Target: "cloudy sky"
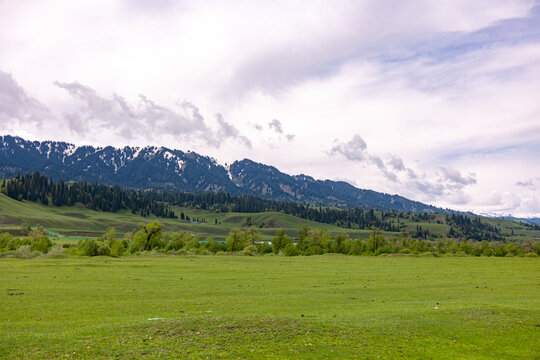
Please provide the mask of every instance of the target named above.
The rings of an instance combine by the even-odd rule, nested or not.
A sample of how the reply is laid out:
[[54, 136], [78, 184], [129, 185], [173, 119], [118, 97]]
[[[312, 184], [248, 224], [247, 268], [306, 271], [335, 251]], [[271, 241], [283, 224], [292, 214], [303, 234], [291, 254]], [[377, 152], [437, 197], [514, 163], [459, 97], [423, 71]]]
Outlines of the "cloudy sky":
[[37, 140], [60, 140], [82, 145], [156, 145], [208, 154], [223, 163], [246, 158], [272, 165], [288, 173], [347, 181], [356, 186], [399, 195], [438, 206], [489, 213], [540, 217], [540, 1], [523, 0], [231, 1], [116, 0], [66, 1], [0, 1], [0, 132]]

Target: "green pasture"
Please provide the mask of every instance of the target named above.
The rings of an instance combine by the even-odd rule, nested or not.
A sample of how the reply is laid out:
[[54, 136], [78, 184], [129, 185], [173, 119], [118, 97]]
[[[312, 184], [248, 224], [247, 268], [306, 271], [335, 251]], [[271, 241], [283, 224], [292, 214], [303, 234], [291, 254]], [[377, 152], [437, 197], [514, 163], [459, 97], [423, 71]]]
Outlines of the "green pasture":
[[[154, 216], [142, 217], [125, 210], [114, 213], [89, 210], [83, 206], [60, 207], [46, 206], [34, 202], [14, 200], [0, 193], [0, 232], [9, 231], [17, 235], [20, 231], [22, 224], [39, 225], [56, 234], [59, 242], [73, 242], [81, 238], [101, 236], [110, 227], [114, 227], [119, 234], [138, 229], [137, 223], [157, 220], [163, 224], [165, 232], [183, 231], [197, 234], [202, 237], [212, 237], [216, 239], [224, 239], [232, 228], [248, 228], [253, 226], [259, 230], [264, 240], [270, 240], [281, 227], [294, 238], [302, 225], [308, 225], [313, 229], [322, 229], [331, 233], [345, 232], [353, 239], [369, 237], [370, 230], [349, 229], [308, 220], [278, 212], [248, 213], [219, 213], [201, 209], [173, 207], [176, 214], [184, 213], [192, 220], [197, 218], [197, 222], [176, 219], [158, 218]], [[508, 220], [483, 218], [483, 220], [500, 227], [501, 233], [509, 240], [520, 242], [530, 240], [540, 241], [540, 231], [528, 229], [522, 224]], [[437, 219], [432, 219], [427, 222], [416, 222], [411, 219], [399, 219], [400, 224], [404, 224], [405, 237], [416, 230], [416, 226], [421, 226], [423, 230], [429, 230], [432, 235], [439, 237], [447, 233], [450, 228], [448, 225], [435, 222], [444, 220], [444, 216], [437, 216]], [[401, 233], [385, 232], [387, 236], [395, 236]], [[397, 217], [385, 219], [397, 223]]]
[[89, 210], [81, 206], [61, 207], [44, 206], [40, 204], [27, 201], [16, 201], [0, 193], [0, 231], [18, 231], [23, 223], [33, 226], [39, 225], [54, 233], [61, 235], [60, 239], [65, 238], [78, 239], [82, 237], [99, 237], [110, 227], [114, 227], [120, 234], [138, 229], [138, 222], [151, 222], [156, 220], [163, 224], [166, 232], [184, 231], [198, 234], [203, 237], [212, 237], [218, 239], [224, 239], [233, 227], [243, 228], [256, 227], [261, 233], [263, 239], [270, 240], [278, 229], [282, 228], [295, 237], [298, 230], [304, 223], [314, 229], [323, 229], [329, 232], [347, 232], [354, 238], [369, 236], [369, 230], [351, 230], [299, 218], [294, 216], [276, 212], [254, 213], [217, 213], [205, 210], [197, 209], [174, 207], [175, 212], [179, 215], [182, 211], [192, 219], [196, 218], [200, 221], [196, 223], [177, 219], [159, 218], [154, 216], [142, 217], [125, 210], [114, 213]]
[[540, 262], [536, 258], [418, 257], [361, 257], [330, 255], [306, 257], [180, 256], [153, 256], [149, 255], [115, 259], [78, 257], [59, 259], [36, 258], [31, 260], [0, 259], [0, 357], [14, 359], [50, 358], [123, 359], [145, 358], [246, 359], [270, 358], [389, 359], [536, 359], [540, 356]]

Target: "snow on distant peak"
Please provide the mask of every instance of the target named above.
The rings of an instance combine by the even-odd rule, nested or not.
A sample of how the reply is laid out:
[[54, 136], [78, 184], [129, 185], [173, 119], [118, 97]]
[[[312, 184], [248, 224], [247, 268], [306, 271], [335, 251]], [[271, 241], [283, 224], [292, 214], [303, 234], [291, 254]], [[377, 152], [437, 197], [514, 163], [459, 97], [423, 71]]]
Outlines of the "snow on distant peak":
[[164, 158], [168, 160], [176, 157], [175, 156], [175, 155], [169, 151], [168, 150], [164, 150], [163, 155]]
[[131, 159], [137, 158], [139, 155], [142, 149], [141, 147], [135, 147], [135, 149], [134, 147], [135, 151], [132, 156]]
[[72, 144], [68, 144], [66, 149], [63, 152], [64, 155], [68, 157], [73, 155], [77, 149], [77, 147], [76, 146]]

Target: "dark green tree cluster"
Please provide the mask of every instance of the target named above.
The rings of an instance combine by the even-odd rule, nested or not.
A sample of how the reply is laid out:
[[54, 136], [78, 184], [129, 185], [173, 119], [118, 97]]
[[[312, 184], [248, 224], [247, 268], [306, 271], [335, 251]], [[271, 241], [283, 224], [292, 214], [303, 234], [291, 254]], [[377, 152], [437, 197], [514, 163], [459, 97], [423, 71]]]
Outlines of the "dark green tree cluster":
[[[486, 222], [481, 221], [479, 217], [457, 214], [448, 215], [422, 214], [411, 214], [403, 212], [366, 210], [357, 208], [351, 209], [343, 209], [324, 207], [316, 207], [294, 202], [275, 201], [249, 195], [233, 195], [226, 193], [194, 193], [166, 190], [139, 190], [123, 189], [117, 186], [109, 186], [75, 182], [68, 184], [61, 181], [56, 184], [38, 173], [16, 177], [3, 183], [2, 191], [14, 199], [36, 201], [47, 204], [50, 198], [53, 206], [71, 205], [81, 203], [94, 210], [114, 212], [125, 209], [143, 216], [155, 215], [161, 217], [177, 217], [170, 206], [190, 207], [218, 212], [230, 212], [253, 213], [270, 211], [283, 213], [318, 222], [354, 229], [365, 229], [378, 228], [386, 232], [400, 232], [405, 225], [400, 219], [405, 219], [415, 222], [432, 222], [445, 223], [451, 227], [446, 236], [451, 238], [496, 241], [503, 241], [499, 228]], [[429, 229], [417, 224], [416, 231], [411, 231], [410, 236], [426, 240], [432, 238]], [[205, 219], [191, 219], [181, 212], [180, 219], [190, 221], [205, 222]], [[253, 224], [249, 220], [247, 224], [264, 228], [265, 224]], [[535, 225], [529, 225], [532, 229]]]
[[448, 236], [455, 238], [465, 238], [480, 241], [484, 240], [493, 241], [501, 241], [505, 239], [500, 235], [500, 231], [497, 227], [480, 220], [480, 217], [473, 217], [457, 214], [453, 214], [451, 215], [446, 215], [446, 223], [451, 226]]
[[53, 187], [52, 181], [49, 181], [46, 176], [41, 176], [37, 171], [33, 174], [26, 174], [21, 178], [18, 174], [14, 179], [7, 181], [4, 178], [2, 185], [2, 191], [11, 198], [19, 200], [27, 200], [35, 202], [40, 201], [43, 205], [48, 205], [48, 198]]
[[129, 209], [133, 214], [137, 213], [142, 216], [148, 216], [152, 214], [159, 217], [172, 218], [176, 217], [175, 213], [168, 205], [153, 198], [143, 191], [123, 189], [118, 186], [109, 186], [76, 182], [67, 184], [62, 181], [56, 183], [35, 171], [33, 175], [27, 174], [22, 177], [18, 175], [13, 179], [3, 182], [2, 190], [11, 198], [21, 200], [38, 201], [45, 205], [49, 205], [49, 197], [53, 206], [71, 206], [77, 203], [84, 204], [88, 209], [110, 212], [116, 212], [123, 209]]
[[344, 228], [368, 229], [374, 226], [390, 232], [396, 232], [400, 230], [399, 224], [392, 222], [388, 218], [397, 216], [399, 214], [394, 211], [379, 211], [359, 209], [343, 209], [324, 207], [315, 207], [299, 203], [270, 200], [255, 196], [247, 195], [233, 195], [226, 193], [195, 193], [172, 191], [153, 191], [148, 194], [152, 199], [183, 207], [197, 208], [219, 212], [257, 213], [270, 211], [283, 213], [318, 222], [337, 225]]

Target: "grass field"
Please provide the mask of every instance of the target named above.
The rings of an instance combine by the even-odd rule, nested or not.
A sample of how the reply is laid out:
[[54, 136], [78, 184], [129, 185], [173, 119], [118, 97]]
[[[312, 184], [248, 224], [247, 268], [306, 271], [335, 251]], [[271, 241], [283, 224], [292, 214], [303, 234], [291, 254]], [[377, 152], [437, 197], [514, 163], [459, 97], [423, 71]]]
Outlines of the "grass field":
[[0, 259], [1, 304], [0, 309], [0, 358], [210, 358], [317, 358], [340, 359], [362, 358], [377, 359], [401, 358], [442, 359], [534, 359], [540, 357], [540, 262], [533, 258], [463, 258], [361, 257], [327, 255], [310, 257], [172, 256], [152, 256], [120, 258], [14, 259]]
[[[151, 222], [156, 220], [164, 224], [165, 231], [169, 232], [178, 231], [184, 231], [198, 234], [202, 237], [212, 237], [216, 239], [224, 239], [233, 227], [248, 228], [253, 225], [259, 230], [264, 240], [270, 240], [275, 234], [277, 229], [283, 228], [290, 236], [295, 237], [301, 226], [305, 224], [314, 229], [323, 229], [329, 233], [347, 232], [352, 239], [361, 238], [368, 238], [370, 230], [348, 229], [316, 222], [277, 212], [251, 213], [219, 213], [198, 209], [174, 207], [175, 212], [179, 215], [182, 211], [191, 218], [204, 219], [204, 222], [195, 224], [188, 221], [134, 215], [127, 211], [121, 211], [117, 213], [108, 213], [89, 210], [81, 206], [61, 207], [44, 206], [40, 204], [26, 201], [16, 201], [0, 193], [0, 231], [10, 231], [16, 235], [24, 222], [32, 226], [40, 225], [53, 232], [72, 237], [99, 237], [110, 227], [115, 227], [119, 234], [138, 229], [137, 224], [141, 222]], [[520, 242], [530, 240], [540, 241], [540, 231], [528, 229], [522, 224], [508, 220], [483, 218], [483, 220], [500, 227], [502, 233], [509, 240]], [[401, 223], [405, 225], [404, 230], [409, 231], [414, 230], [418, 224], [424, 229], [428, 229], [432, 234], [439, 236], [448, 232], [449, 226], [432, 222], [416, 222], [400, 219]], [[385, 232], [388, 237], [400, 234]], [[513, 229], [514, 235], [510, 235]]]
[[[110, 227], [115, 227], [120, 234], [127, 231], [138, 230], [138, 222], [151, 222], [155, 220], [163, 223], [166, 232], [183, 231], [198, 234], [203, 237], [211, 236], [217, 239], [224, 239], [233, 227], [249, 228], [248, 218], [253, 226], [257, 227], [265, 240], [270, 240], [278, 229], [282, 228], [294, 237], [302, 225], [306, 224], [313, 228], [323, 229], [329, 232], [348, 232], [353, 238], [368, 237], [370, 232], [366, 230], [351, 230], [299, 218], [294, 216], [276, 212], [254, 213], [218, 213], [197, 209], [174, 207], [175, 212], [179, 214], [183, 212], [191, 218], [205, 219], [204, 223], [193, 223], [176, 219], [159, 218], [154, 216], [142, 217], [125, 210], [117, 213], [108, 213], [90, 210], [80, 206], [60, 207], [44, 206], [40, 204], [27, 201], [16, 201], [0, 193], [0, 231], [18, 231], [24, 222], [32, 226], [40, 225], [54, 232], [70, 236], [97, 237], [102, 235]], [[218, 224], [214, 223], [217, 218]]]

